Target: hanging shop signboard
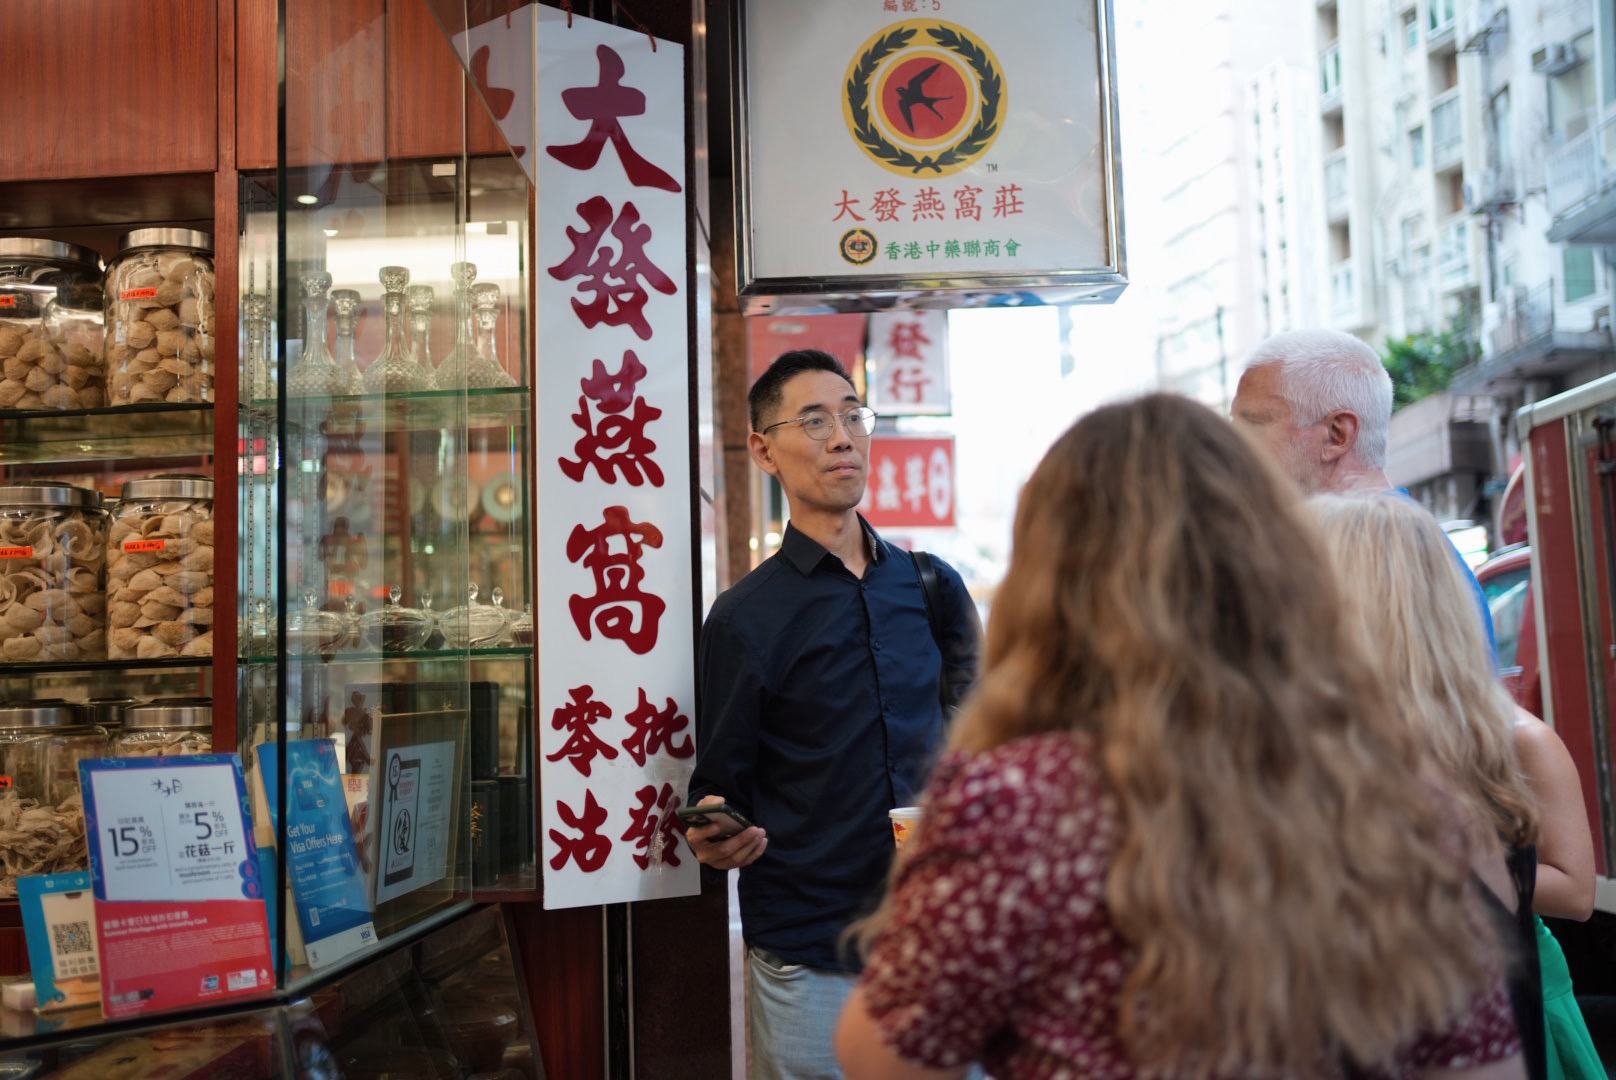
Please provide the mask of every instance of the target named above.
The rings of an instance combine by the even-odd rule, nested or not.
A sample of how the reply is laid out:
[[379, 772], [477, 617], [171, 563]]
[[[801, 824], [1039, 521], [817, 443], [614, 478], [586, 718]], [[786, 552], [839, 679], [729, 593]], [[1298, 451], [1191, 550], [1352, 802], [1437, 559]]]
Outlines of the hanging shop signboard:
[[955, 446], [953, 436], [913, 436], [878, 433], [871, 443], [867, 488], [859, 510], [879, 530], [924, 527], [954, 527], [956, 523], [954, 478]]
[[735, 155], [738, 175], [737, 274], [743, 309], [748, 314], [794, 310], [870, 310], [1114, 299], [1126, 286], [1110, 0], [817, 0], [813, 3], [736, 0]]
[[699, 890], [696, 859], [685, 845], [677, 816], [694, 762], [694, 609], [690, 440], [689, 325], [684, 50], [676, 44], [546, 7], [537, 7], [536, 168], [537, 408], [540, 662], [536, 725], [540, 732], [540, 837], [545, 906], [555, 908], [691, 895]]
[[856, 376], [863, 363], [868, 316], [860, 314], [764, 316], [746, 319], [751, 381], [755, 382], [781, 354], [791, 351], [810, 348], [828, 352], [839, 360]]
[[952, 410], [948, 362], [948, 325], [946, 311], [927, 310], [884, 312], [870, 316], [870, 341], [868, 349], [871, 372], [869, 404], [884, 416], [949, 414]]

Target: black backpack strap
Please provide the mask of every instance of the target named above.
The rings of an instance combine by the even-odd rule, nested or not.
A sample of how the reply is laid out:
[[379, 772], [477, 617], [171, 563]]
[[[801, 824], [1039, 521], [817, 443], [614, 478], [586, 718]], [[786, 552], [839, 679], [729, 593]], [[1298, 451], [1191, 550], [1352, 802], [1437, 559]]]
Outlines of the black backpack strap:
[[969, 691], [975, 676], [970, 657], [961, 657], [959, 647], [951, 648], [941, 622], [942, 614], [937, 571], [934, 562], [928, 553], [917, 550], [911, 552], [920, 585], [932, 635], [943, 660], [939, 686], [939, 699], [945, 718], [952, 718]]
[[938, 581], [935, 565], [928, 552], [916, 550], [911, 552], [914, 562], [930, 624], [933, 637], [941, 649], [944, 636], [940, 624], [940, 601], [938, 595]]

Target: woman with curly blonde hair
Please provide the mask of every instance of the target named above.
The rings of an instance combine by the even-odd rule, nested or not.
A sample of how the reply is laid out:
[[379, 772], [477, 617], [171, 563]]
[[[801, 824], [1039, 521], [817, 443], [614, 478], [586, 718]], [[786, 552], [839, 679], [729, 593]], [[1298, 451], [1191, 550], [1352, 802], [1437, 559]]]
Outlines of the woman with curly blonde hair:
[[1010, 569], [994, 601], [983, 674], [925, 794], [923, 820], [896, 864], [890, 896], [861, 930], [868, 965], [837, 1033], [847, 1077], [957, 1077], [979, 1059], [998, 1080], [1039, 1077], [1149, 1078], [1399, 1076], [1519, 1077], [1519, 1047], [1498, 973], [1502, 960], [1479, 903], [1452, 803], [1427, 775], [1419, 746], [1355, 637], [1344, 631], [1332, 573], [1296, 493], [1223, 418], [1179, 397], [1156, 395], [1092, 412], [1057, 440], [1021, 493]]
[[[1507, 845], [1521, 870], [1519, 894], [1509, 898], [1518, 918], [1523, 963], [1514, 975], [1518, 1018], [1526, 1007], [1536, 1012], [1519, 1023], [1530, 1068], [1554, 1080], [1603, 1080], [1606, 1074], [1577, 1005], [1564, 955], [1551, 932], [1532, 912], [1585, 920], [1594, 907], [1593, 845], [1575, 767], [1553, 729], [1516, 707], [1497, 677], [1470, 590], [1443, 530], [1429, 514], [1407, 499], [1319, 497], [1310, 504], [1323, 527], [1340, 577], [1354, 584], [1346, 597], [1353, 624], [1376, 654], [1384, 679], [1405, 705], [1405, 715], [1468, 806], [1480, 842]], [[1535, 875], [1525, 845], [1536, 844]]]

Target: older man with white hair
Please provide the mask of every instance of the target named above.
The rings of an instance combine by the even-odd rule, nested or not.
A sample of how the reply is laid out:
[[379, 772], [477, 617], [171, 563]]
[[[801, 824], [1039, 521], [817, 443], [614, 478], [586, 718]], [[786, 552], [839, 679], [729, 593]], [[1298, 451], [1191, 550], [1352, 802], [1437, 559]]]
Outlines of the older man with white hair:
[[[1249, 353], [1230, 411], [1234, 422], [1257, 440], [1308, 494], [1365, 495], [1392, 494], [1407, 498], [1407, 492], [1393, 487], [1385, 473], [1393, 391], [1390, 375], [1374, 350], [1354, 336], [1331, 330], [1295, 330], [1272, 335]], [[1497, 644], [1484, 590], [1456, 551], [1476, 594], [1490, 644]]]

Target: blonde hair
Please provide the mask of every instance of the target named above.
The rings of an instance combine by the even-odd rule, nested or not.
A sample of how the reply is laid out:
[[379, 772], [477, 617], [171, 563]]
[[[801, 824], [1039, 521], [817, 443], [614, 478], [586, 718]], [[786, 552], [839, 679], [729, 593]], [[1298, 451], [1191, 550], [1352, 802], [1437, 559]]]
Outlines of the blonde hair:
[[[1487, 956], [1444, 797], [1419, 779], [1419, 749], [1355, 640], [1344, 633], [1319, 534], [1301, 512], [1298, 494], [1226, 420], [1185, 399], [1157, 394], [1095, 411], [1067, 431], [1048, 452], [1021, 494], [1011, 565], [995, 600], [979, 687], [953, 727], [951, 748], [978, 753], [1033, 732], [1089, 732], [1121, 809], [1123, 835], [1105, 887], [1110, 916], [1136, 955], [1118, 1003], [1120, 1036], [1137, 1066], [1184, 1076], [1240, 1073], [1318, 1075], [1344, 1054], [1363, 1066], [1387, 1062], [1400, 1044], [1447, 1021], [1484, 984]], [[864, 929], [873, 938], [890, 907]]]
[[1324, 530], [1340, 578], [1353, 584], [1344, 597], [1356, 628], [1373, 650], [1384, 678], [1399, 696], [1417, 733], [1473, 810], [1508, 845], [1532, 843], [1539, 835], [1536, 802], [1521, 771], [1513, 742], [1514, 705], [1497, 677], [1472, 588], [1459, 566], [1457, 553], [1436, 520], [1411, 500], [1386, 496], [1357, 497], [1321, 496], [1309, 502]]

